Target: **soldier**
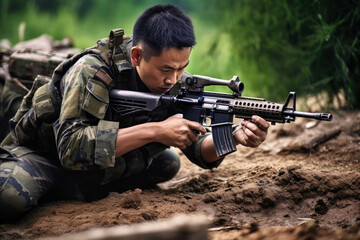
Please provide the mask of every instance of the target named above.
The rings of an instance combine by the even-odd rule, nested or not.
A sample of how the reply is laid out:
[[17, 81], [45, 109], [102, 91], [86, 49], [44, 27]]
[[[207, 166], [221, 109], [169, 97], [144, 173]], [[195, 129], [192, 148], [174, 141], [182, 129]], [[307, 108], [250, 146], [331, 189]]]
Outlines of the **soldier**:
[[76, 49], [72, 48], [73, 45], [70, 39], [66, 38], [61, 41], [53, 41], [52, 38], [46, 35], [39, 36], [41, 37], [18, 43], [12, 48], [10, 47], [10, 43], [5, 40], [0, 41], [0, 121], [1, 125], [0, 134], [0, 143], [10, 131], [8, 122], [15, 114], [19, 108], [23, 97], [28, 93], [36, 76], [40, 74], [51, 77], [54, 70], [60, 63], [75, 54], [80, 52]]
[[[173, 178], [180, 168], [180, 158], [169, 146], [180, 148], [190, 161], [205, 169], [217, 168], [223, 160], [216, 155], [212, 138], [202, 125], [173, 115], [177, 112], [169, 107], [153, 120], [151, 116], [142, 114], [116, 122], [112, 121], [108, 113], [109, 91], [114, 88], [146, 92], [170, 94], [175, 93], [184, 77], [189, 75], [183, 71], [189, 63], [190, 53], [196, 42], [191, 20], [179, 9], [172, 5], [157, 5], [146, 10], [136, 21], [133, 31], [133, 38], [125, 36], [121, 29], [113, 30], [108, 37], [99, 41], [96, 46], [88, 49], [66, 61], [57, 67], [50, 82], [44, 85], [40, 84], [42, 79], [37, 79], [29, 93], [24, 98], [19, 110], [11, 122], [11, 138], [6, 140], [1, 149], [0, 182], [0, 207], [2, 220], [7, 221], [19, 216], [37, 204], [38, 200], [55, 188], [58, 197], [66, 197], [89, 201], [104, 197], [110, 191], [124, 191], [128, 189], [150, 187]], [[257, 147], [266, 137], [269, 124], [262, 118], [254, 116], [252, 122], [244, 121], [241, 128], [233, 133], [236, 144], [253, 147]]]

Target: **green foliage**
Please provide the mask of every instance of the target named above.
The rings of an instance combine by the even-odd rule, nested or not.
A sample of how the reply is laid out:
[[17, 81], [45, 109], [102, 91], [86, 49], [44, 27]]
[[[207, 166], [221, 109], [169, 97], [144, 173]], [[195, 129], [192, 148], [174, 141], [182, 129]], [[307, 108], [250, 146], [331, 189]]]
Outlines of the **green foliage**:
[[[229, 62], [230, 56], [228, 46], [230, 45], [228, 36], [220, 36], [220, 41], [226, 50], [218, 49], [211, 49], [212, 39], [216, 39], [219, 35], [216, 27], [219, 14], [216, 10], [213, 4], [209, 4], [205, 2], [189, 0], [177, 1], [171, 1], [155, 0], [151, 1], [109, 0], [79, 0], [75, 1], [71, 0], [35, 0], [31, 1], [21, 0], [2, 0], [1, 5], [2, 13], [0, 25], [3, 31], [0, 31], [0, 38], [7, 38], [15, 45], [19, 40], [18, 30], [21, 23], [26, 23], [24, 40], [32, 39], [39, 36], [45, 34], [52, 36], [54, 40], [60, 40], [65, 37], [69, 37], [74, 40], [75, 47], [82, 49], [94, 45], [98, 39], [108, 36], [111, 29], [120, 27], [124, 28], [126, 34], [132, 34], [132, 27], [137, 17], [147, 8], [156, 4], [172, 3], [178, 6], [182, 9], [192, 18], [198, 43], [193, 50], [191, 57], [191, 63], [187, 69], [191, 73], [196, 74], [207, 75], [219, 78], [230, 79], [237, 69]], [[226, 91], [225, 87], [210, 87], [209, 90], [214, 91]], [[214, 52], [221, 50], [220, 55]]]
[[[228, 79], [237, 74], [245, 84], [244, 95], [262, 97], [275, 101], [284, 101], [289, 91], [296, 91], [299, 95], [316, 94], [325, 90], [331, 98], [343, 90], [349, 108], [360, 108], [360, 91], [359, 48], [360, 2], [351, 0], [337, 1], [316, 0], [312, 1], [290, 0], [228, 0], [224, 1], [212, 0], [202, 1], [186, 0], [69, 0], [0, 0], [0, 39], [7, 38], [15, 45], [19, 40], [19, 27], [21, 23], [26, 24], [24, 41], [47, 33], [57, 41], [67, 36], [73, 39], [76, 47], [81, 49], [94, 45], [97, 40], [107, 36], [112, 28], [123, 27], [126, 34], [132, 34], [132, 28], [137, 16], [147, 8], [156, 4], [172, 3], [183, 9], [193, 20], [198, 44], [194, 47], [187, 71], [196, 74], [212, 76], [216, 78]], [[207, 87], [211, 91], [230, 91], [223, 87]]]
[[310, 93], [315, 94], [325, 90], [330, 99], [341, 91], [344, 91], [349, 108], [360, 108], [360, 88], [359, 55], [360, 47], [359, 43], [360, 1], [329, 1], [321, 0], [313, 1], [291, 0], [229, 0], [218, 3], [218, 8], [222, 9], [223, 17], [223, 30], [229, 33], [233, 44], [234, 59], [237, 58], [244, 76], [246, 76], [246, 86], [258, 88], [260, 96], [269, 96], [273, 99], [283, 99], [291, 89], [303, 95]]

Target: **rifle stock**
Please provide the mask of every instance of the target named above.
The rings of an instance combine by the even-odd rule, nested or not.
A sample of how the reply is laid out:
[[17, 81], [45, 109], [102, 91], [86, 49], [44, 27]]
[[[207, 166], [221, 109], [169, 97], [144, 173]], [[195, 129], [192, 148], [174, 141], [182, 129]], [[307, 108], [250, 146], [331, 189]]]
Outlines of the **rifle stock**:
[[[285, 104], [270, 102], [260, 98], [242, 97], [241, 94], [244, 88], [244, 84], [235, 76], [229, 81], [194, 75], [193, 77], [186, 79], [186, 85], [180, 89], [177, 95], [156, 94], [122, 90], [112, 90], [110, 93], [110, 111], [112, 111], [112, 116], [116, 116], [114, 120], [119, 120], [125, 116], [140, 112], [150, 112], [163, 105], [172, 105], [182, 113], [184, 118], [194, 121], [206, 126], [207, 119], [211, 121], [212, 134], [216, 152], [219, 157], [224, 156], [232, 152], [237, 151], [232, 134], [233, 117], [241, 118], [250, 120], [252, 115], [257, 115], [274, 124], [279, 123], [288, 123], [295, 121], [296, 117], [302, 117], [325, 121], [331, 121], [333, 116], [329, 113], [313, 113], [296, 111], [296, 92], [290, 92]], [[204, 87], [210, 85], [226, 85], [233, 90], [233, 94], [209, 92], [203, 91]], [[291, 100], [293, 104], [289, 107]]]

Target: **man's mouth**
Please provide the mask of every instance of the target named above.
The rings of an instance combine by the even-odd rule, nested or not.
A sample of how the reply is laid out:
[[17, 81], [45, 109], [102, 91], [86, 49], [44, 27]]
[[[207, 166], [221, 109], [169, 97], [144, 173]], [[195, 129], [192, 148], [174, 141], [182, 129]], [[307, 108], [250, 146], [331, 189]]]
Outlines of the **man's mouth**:
[[173, 87], [171, 86], [167, 87], [161, 87], [161, 91], [164, 93], [169, 92], [167, 91], [171, 91], [169, 90]]

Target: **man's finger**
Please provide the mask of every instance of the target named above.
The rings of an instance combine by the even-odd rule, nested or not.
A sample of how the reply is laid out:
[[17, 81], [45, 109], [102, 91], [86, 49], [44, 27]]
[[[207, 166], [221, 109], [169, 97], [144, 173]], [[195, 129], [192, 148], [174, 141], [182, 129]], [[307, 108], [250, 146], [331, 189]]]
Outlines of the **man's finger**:
[[196, 142], [198, 139], [198, 134], [193, 131], [192, 131], [188, 133], [188, 137], [191, 141], [192, 142]]
[[270, 124], [264, 119], [256, 115], [254, 115], [251, 120], [263, 131], [267, 132], [267, 131], [270, 126]]
[[204, 127], [200, 124], [198, 122], [188, 121], [188, 127], [194, 131], [198, 131], [199, 132], [203, 135], [207, 132], [206, 131]]
[[258, 123], [248, 121], [244, 121], [242, 122], [241, 123], [241, 124], [244, 128], [249, 130], [253, 132], [256, 135], [261, 135], [263, 134], [263, 130], [256, 124]]
[[256, 141], [263, 141], [266, 139], [267, 131], [261, 130], [259, 126], [260, 125], [254, 124], [256, 123], [245, 121], [247, 122], [243, 123], [242, 122], [243, 128], [244, 133], [250, 137], [252, 139]]
[[245, 126], [244, 130], [243, 130], [246, 135], [248, 138], [249, 139], [251, 140], [255, 140], [259, 139], [259, 135], [258, 137], [251, 129], [246, 126]]

